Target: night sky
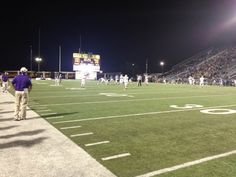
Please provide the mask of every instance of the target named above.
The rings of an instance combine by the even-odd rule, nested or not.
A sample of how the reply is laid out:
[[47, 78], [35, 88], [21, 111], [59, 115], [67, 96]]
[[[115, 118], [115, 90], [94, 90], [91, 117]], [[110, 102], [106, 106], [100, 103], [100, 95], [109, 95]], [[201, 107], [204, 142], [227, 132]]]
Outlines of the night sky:
[[[30, 46], [32, 46], [34, 58], [38, 56], [38, 32], [40, 28], [41, 40], [40, 55], [43, 59], [41, 66], [41, 70], [58, 71], [58, 46], [62, 45], [62, 71], [72, 71], [72, 52], [79, 52], [80, 44], [80, 35], [81, 37], [81, 48], [83, 52], [88, 52], [101, 55], [101, 69], [105, 72], [118, 72], [129, 73], [134, 62], [136, 72], [145, 72], [145, 63], [148, 59], [148, 73], [161, 72], [159, 64], [160, 60], [164, 60], [166, 64], [164, 68], [165, 71], [169, 70], [172, 66], [204, 49], [216, 45], [227, 43], [234, 42], [236, 38], [236, 0], [230, 0], [149, 0], [137, 1], [131, 0], [121, 1], [82, 1], [70, 2], [70, 0], [62, 2], [23, 2], [19, 3], [9, 2], [5, 5], [1, 4], [0, 20], [1, 26], [1, 49], [0, 56], [1, 60], [0, 71], [9, 70], [19, 70], [23, 65], [30, 69]], [[33, 61], [33, 70], [37, 70], [37, 64]]]

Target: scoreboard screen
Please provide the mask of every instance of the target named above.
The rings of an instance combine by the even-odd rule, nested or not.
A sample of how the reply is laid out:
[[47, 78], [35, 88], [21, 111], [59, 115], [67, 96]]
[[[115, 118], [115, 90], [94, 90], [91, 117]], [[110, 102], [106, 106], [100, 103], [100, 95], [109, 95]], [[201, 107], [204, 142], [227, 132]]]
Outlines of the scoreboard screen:
[[73, 66], [73, 70], [77, 72], [75, 73], [78, 73], [78, 78], [80, 78], [84, 75], [88, 76], [88, 78], [92, 78], [96, 77], [97, 74], [95, 73], [100, 72], [100, 55], [87, 54], [83, 53], [73, 53], [73, 60], [74, 58]]
[[89, 70], [87, 69], [94, 71], [100, 71], [100, 55], [87, 54], [77, 53], [73, 53], [74, 62], [73, 69], [74, 71], [78, 71]]

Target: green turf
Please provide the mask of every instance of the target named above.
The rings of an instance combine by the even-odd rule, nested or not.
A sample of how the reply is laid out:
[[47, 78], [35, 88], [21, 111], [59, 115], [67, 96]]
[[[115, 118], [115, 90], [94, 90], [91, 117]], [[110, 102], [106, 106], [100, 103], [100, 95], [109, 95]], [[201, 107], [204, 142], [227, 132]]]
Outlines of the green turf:
[[[226, 109], [236, 109], [236, 88], [232, 87], [216, 87], [210, 86], [202, 88], [198, 86], [192, 87], [188, 85], [173, 85], [151, 84], [148, 86], [137, 87], [135, 83], [129, 85], [128, 89], [124, 90], [122, 86], [116, 85], [98, 85], [93, 81], [88, 82], [85, 90], [70, 90], [67, 88], [80, 88], [80, 81], [63, 81], [61, 87], [52, 87], [53, 81], [34, 81], [33, 91], [30, 94], [30, 107], [36, 111], [40, 110], [40, 106], [33, 106], [34, 103], [44, 106], [52, 112], [57, 112], [56, 116], [65, 116], [61, 119], [46, 119], [56, 128], [70, 138], [70, 135], [89, 132], [93, 132], [93, 135], [71, 138], [73, 141], [84, 149], [98, 161], [116, 175], [122, 177], [128, 177], [140, 175], [150, 172], [206, 157], [224, 153], [229, 151], [236, 150], [236, 114], [218, 115], [202, 114], [200, 110], [209, 107], [222, 106]], [[203, 177], [218, 177], [222, 176], [232, 177], [236, 176], [236, 155], [222, 158], [207, 162], [201, 164], [160, 175], [162, 177], [172, 176], [181, 177], [190, 176]], [[203, 105], [205, 108], [181, 109], [170, 108], [170, 105], [184, 106], [186, 104], [194, 104]], [[131, 156], [106, 161], [102, 161], [101, 158], [122, 153], [130, 153]], [[99, 142], [102, 141], [110, 141], [110, 143], [90, 147], [86, 147], [85, 144]], [[123, 95], [114, 97], [102, 95], [99, 93], [115, 93]], [[64, 130], [59, 129], [62, 127], [75, 126], [81, 125], [80, 128]], [[69, 119], [75, 122], [59, 123], [57, 121], [68, 121]], [[48, 118], [55, 116], [55, 115], [42, 116]], [[173, 112], [167, 112], [171, 110], [176, 110]], [[45, 114], [46, 112], [38, 114]]]

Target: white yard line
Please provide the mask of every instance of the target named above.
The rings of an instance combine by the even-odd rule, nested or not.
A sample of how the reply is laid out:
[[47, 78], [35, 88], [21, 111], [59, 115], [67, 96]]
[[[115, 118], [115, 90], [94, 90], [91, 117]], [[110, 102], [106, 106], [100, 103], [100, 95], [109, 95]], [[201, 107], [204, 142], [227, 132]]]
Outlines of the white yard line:
[[216, 106], [206, 107], [190, 109], [180, 110], [169, 110], [165, 111], [149, 112], [143, 113], [131, 114], [121, 115], [107, 116], [91, 118], [81, 119], [70, 120], [64, 121], [53, 122], [53, 124], [67, 123], [71, 122], [75, 122], [88, 121], [95, 120], [110, 119], [114, 118], [129, 117], [137, 116], [150, 115], [161, 114], [168, 113], [183, 112], [199, 110], [204, 109], [216, 108], [231, 107], [236, 106], [236, 104], [232, 105], [230, 105]]
[[83, 136], [92, 135], [94, 133], [92, 132], [87, 132], [89, 133], [84, 133], [78, 134], [70, 135], [70, 137], [74, 137]]
[[236, 154], [236, 150], [234, 150], [229, 152], [228, 152], [212, 156], [207, 157], [197, 160], [189, 162], [188, 162], [178, 165], [172, 167], [166, 168], [151, 172], [141, 175], [135, 177], [151, 177], [157, 175], [158, 175], [169, 172], [174, 171], [179, 169], [188, 167], [202, 163], [216, 159], [232, 155], [232, 154]]
[[54, 115], [58, 113], [46, 113], [44, 114], [39, 114], [42, 116]]
[[129, 153], [123, 153], [125, 154], [120, 154], [112, 156], [102, 158], [103, 161], [115, 159], [124, 157], [132, 155]]
[[110, 141], [102, 141], [100, 142], [93, 143], [85, 144], [85, 146], [91, 146], [103, 144], [110, 143]]
[[[68, 95], [52, 96], [40, 96], [40, 98], [58, 98], [63, 97], [61, 98], [66, 97], [100, 97], [104, 95], [99, 95], [98, 93], [94, 93], [94, 95], [90, 95], [92, 94], [88, 95], [89, 94], [84, 95], [70, 95], [72, 94]], [[179, 91], [163, 92], [158, 92], [155, 91], [151, 92], [136, 92], [126, 93], [130, 95], [135, 94], [135, 95], [138, 94], [157, 94], [159, 95], [165, 93], [184, 93]], [[203, 92], [198, 90], [194, 91], [190, 91], [192, 92], [190, 93], [194, 93]], [[120, 94], [124, 94], [124, 92], [116, 92], [114, 93]], [[37, 97], [29, 97], [32, 98], [39, 98]], [[191, 92], [189, 91], [188, 91], [185, 92]], [[113, 91], [108, 91], [111, 92]]]
[[57, 116], [53, 117], [50, 117], [46, 118], [47, 120], [54, 119], [59, 119], [65, 117], [63, 116]]
[[73, 126], [69, 127], [61, 127], [60, 129], [64, 130], [68, 129], [72, 129], [79, 128], [82, 126]]
[[87, 104], [96, 104], [111, 103], [128, 102], [145, 101], [160, 100], [177, 99], [195, 98], [200, 98], [222, 96], [232, 96], [236, 94], [221, 95], [223, 94], [220, 95], [208, 95], [194, 96], [178, 97], [168, 97], [158, 98], [138, 99], [134, 99], [118, 100], [101, 101], [84, 102], [68, 103], [64, 103], [52, 104], [40, 105], [43, 106], [63, 106], [61, 105], [65, 106], [70, 105]]

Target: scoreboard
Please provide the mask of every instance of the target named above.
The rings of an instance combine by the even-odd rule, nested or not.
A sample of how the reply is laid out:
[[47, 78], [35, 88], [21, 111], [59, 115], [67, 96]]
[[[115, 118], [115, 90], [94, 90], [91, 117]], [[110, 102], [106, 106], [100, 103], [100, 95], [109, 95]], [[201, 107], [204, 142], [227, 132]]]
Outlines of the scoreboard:
[[97, 72], [100, 72], [100, 55], [95, 55], [88, 53], [90, 54], [80, 53], [73, 53], [73, 60], [74, 58], [73, 66], [73, 70], [76, 71], [76, 79], [81, 79], [82, 77], [86, 76], [87, 79], [96, 79], [97, 75]]

